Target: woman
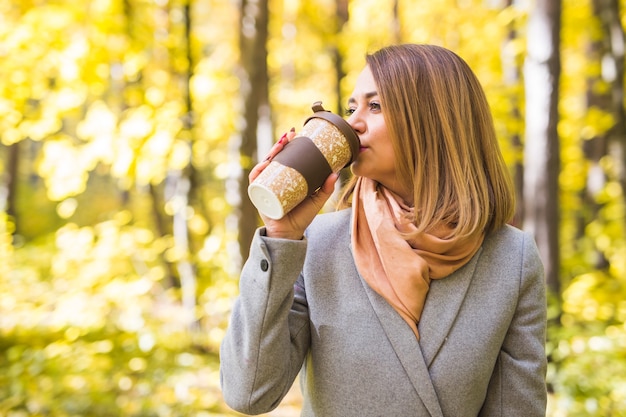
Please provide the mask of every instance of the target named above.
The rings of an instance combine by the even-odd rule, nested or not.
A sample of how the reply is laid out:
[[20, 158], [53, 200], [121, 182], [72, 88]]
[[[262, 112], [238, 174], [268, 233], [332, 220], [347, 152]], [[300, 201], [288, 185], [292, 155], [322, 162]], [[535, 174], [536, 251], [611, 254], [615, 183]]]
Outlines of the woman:
[[[263, 218], [265, 226], [257, 230], [240, 280], [240, 292], [221, 350], [221, 377], [225, 402], [242, 413], [257, 414], [276, 408], [301, 370], [302, 416], [456, 416], [544, 416], [546, 407], [545, 374], [546, 370], [545, 343], [546, 305], [543, 269], [532, 237], [506, 224], [513, 217], [513, 189], [498, 146], [486, 98], [476, 77], [462, 59], [444, 48], [428, 45], [389, 46], [369, 56], [349, 101], [348, 121], [360, 137], [360, 153], [351, 167], [354, 177], [341, 199], [343, 210], [317, 215], [332, 193], [338, 175], [331, 175], [320, 190], [279, 221]], [[251, 181], [266, 167], [271, 156], [253, 169]], [[284, 139], [274, 146], [271, 155], [282, 149]]]

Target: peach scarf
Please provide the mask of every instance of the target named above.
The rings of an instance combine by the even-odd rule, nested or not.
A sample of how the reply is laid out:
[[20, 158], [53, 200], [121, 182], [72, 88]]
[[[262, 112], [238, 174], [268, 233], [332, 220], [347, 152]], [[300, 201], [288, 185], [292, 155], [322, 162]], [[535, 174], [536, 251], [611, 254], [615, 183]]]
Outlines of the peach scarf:
[[389, 302], [409, 325], [419, 341], [418, 325], [430, 285], [431, 279], [438, 279], [446, 277], [467, 263], [481, 246], [484, 236], [480, 235], [461, 239], [444, 237], [452, 230], [446, 225], [437, 226], [429, 233], [415, 234], [414, 209], [405, 205], [399, 197], [375, 181], [360, 176], [354, 189], [352, 208], [353, 212], [352, 237], [353, 254], [358, 271], [368, 285]]

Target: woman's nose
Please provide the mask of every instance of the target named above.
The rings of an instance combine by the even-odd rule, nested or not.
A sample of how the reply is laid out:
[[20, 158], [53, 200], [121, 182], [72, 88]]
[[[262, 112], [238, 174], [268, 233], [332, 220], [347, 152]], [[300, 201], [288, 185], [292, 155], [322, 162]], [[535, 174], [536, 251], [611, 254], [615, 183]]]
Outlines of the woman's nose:
[[358, 112], [355, 112], [351, 114], [347, 120], [348, 124], [358, 133], [360, 134], [364, 132], [365, 130], [365, 124], [362, 118], [358, 116]]

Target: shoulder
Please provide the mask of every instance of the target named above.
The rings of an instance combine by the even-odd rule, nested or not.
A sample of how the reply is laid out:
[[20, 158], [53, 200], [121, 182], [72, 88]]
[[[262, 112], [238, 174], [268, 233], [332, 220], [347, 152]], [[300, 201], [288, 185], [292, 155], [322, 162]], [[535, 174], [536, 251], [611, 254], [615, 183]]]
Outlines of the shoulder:
[[481, 256], [481, 260], [486, 261], [494, 268], [504, 271], [519, 270], [524, 274], [541, 275], [543, 271], [543, 265], [533, 236], [528, 232], [519, 229], [509, 225], [506, 225], [501, 228], [489, 234], [485, 239]]
[[504, 225], [504, 226], [486, 236], [483, 245], [484, 249], [499, 251], [521, 251], [536, 250], [536, 245], [534, 239], [530, 233], [509, 225]]

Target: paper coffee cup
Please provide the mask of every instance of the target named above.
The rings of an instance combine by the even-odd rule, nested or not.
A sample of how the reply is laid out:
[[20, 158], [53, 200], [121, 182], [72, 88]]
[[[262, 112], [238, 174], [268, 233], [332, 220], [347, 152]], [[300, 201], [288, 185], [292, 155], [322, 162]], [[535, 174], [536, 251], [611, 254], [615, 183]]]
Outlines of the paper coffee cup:
[[288, 143], [284, 147], [254, 181], [248, 186], [248, 193], [252, 202], [262, 214], [272, 219], [280, 219], [306, 198], [317, 190], [331, 173], [337, 172], [354, 161], [358, 155], [359, 145], [358, 135], [343, 118], [324, 109], [319, 101], [312, 106], [314, 114], [306, 120], [302, 129], [297, 136]]

